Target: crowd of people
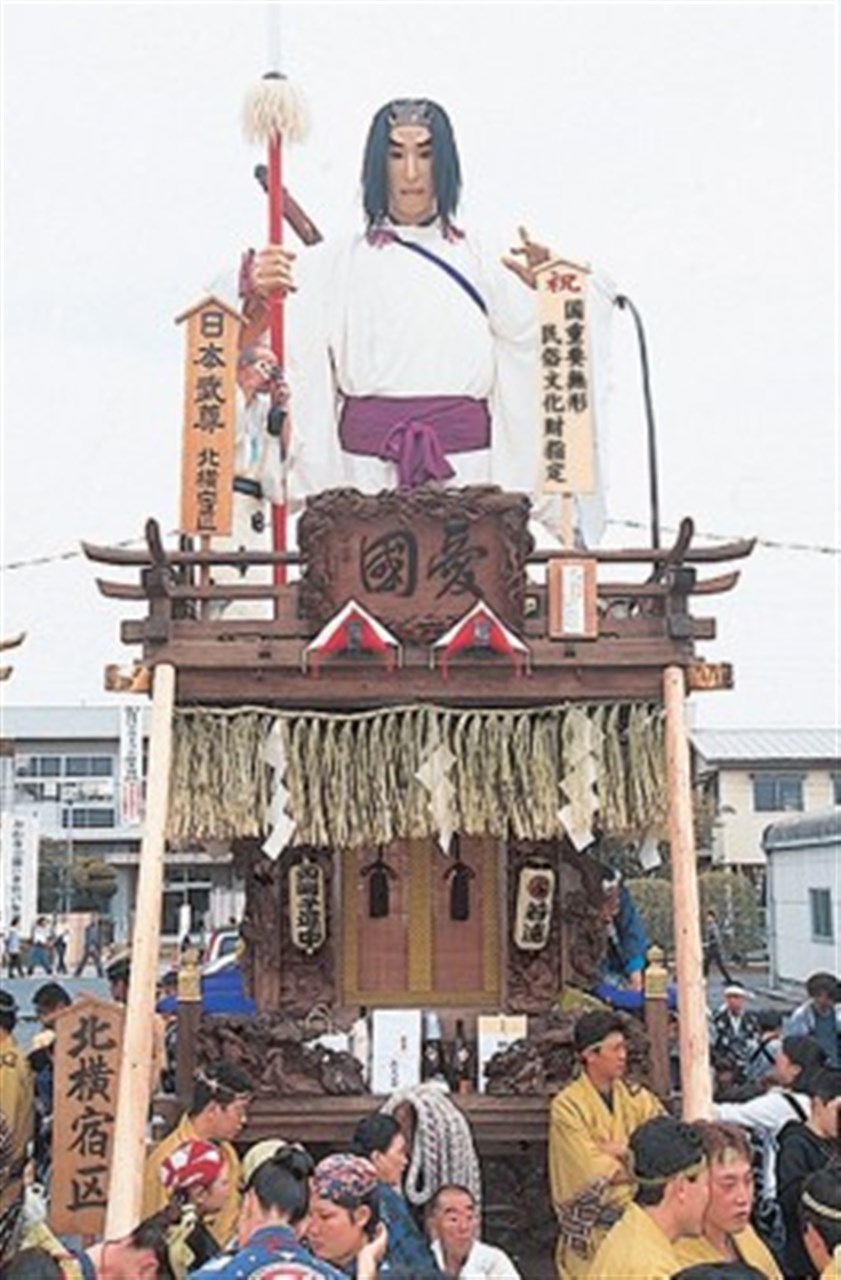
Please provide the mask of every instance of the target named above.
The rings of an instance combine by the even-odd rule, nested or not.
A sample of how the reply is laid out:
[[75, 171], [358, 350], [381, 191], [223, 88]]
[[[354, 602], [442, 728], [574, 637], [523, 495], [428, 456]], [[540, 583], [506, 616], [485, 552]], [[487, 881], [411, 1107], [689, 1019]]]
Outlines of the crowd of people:
[[[241, 1066], [226, 1062], [197, 1072], [191, 1104], [171, 1133], [150, 1149], [145, 1166], [140, 1221], [129, 1235], [88, 1245], [53, 1233], [42, 1214], [29, 1212], [20, 1197], [26, 1153], [26, 1114], [32, 1110], [32, 1084], [26, 1061], [14, 1045], [14, 1003], [5, 996], [0, 1013], [3, 1056], [15, 1054], [15, 1078], [29, 1087], [15, 1099], [18, 1129], [11, 1137], [13, 1160], [4, 1193], [3, 1280], [211, 1280], [282, 1277], [371, 1280], [380, 1275], [431, 1280], [460, 1275], [517, 1280], [518, 1270], [502, 1251], [479, 1240], [480, 1215], [473, 1190], [450, 1182], [432, 1188], [422, 1217], [404, 1200], [402, 1183], [407, 1164], [407, 1139], [396, 1119], [379, 1111], [361, 1119], [348, 1147], [317, 1160], [299, 1142], [274, 1139], [253, 1144], [242, 1154], [238, 1145], [255, 1089]], [[4, 1108], [12, 1103], [4, 1088]]]
[[[70, 971], [68, 967], [68, 953], [71, 949], [67, 925], [57, 916], [38, 915], [28, 930], [23, 930], [20, 915], [14, 915], [4, 930], [0, 944], [0, 967], [5, 967], [8, 978], [33, 976], [38, 970], [47, 976], [67, 976]], [[81, 939], [80, 954], [73, 968], [74, 976], [81, 976], [90, 965], [98, 977], [103, 976], [107, 956], [111, 948], [112, 938], [111, 922], [107, 917], [94, 913], [86, 923]]]
[[[808, 999], [782, 1027], [748, 1013], [746, 992], [731, 985], [714, 1019], [713, 1062], [724, 1044], [740, 1068], [717, 1093], [713, 1119], [688, 1125], [669, 1115], [661, 1099], [628, 1077], [628, 1015], [605, 1007], [581, 1013], [573, 1031], [579, 1072], [552, 1100], [549, 1127], [549, 1190], [559, 1229], [555, 1262], [558, 1277], [645, 1278], [731, 1276], [825, 1280], [838, 1274], [841, 1233], [841, 1069], [838, 1064], [837, 989], [820, 973], [808, 982]], [[2, 1066], [0, 1213], [0, 1255], [7, 1280], [186, 1280], [226, 1280], [378, 1276], [515, 1280], [521, 1271], [503, 1251], [480, 1239], [481, 1208], [475, 1186], [447, 1180], [427, 1187], [423, 1206], [408, 1201], [403, 1184], [410, 1155], [406, 1134], [395, 1116], [379, 1110], [361, 1119], [347, 1148], [318, 1159], [296, 1141], [277, 1138], [241, 1148], [255, 1086], [241, 1066], [227, 1061], [197, 1071], [191, 1104], [169, 1134], [148, 1150], [138, 1224], [128, 1236], [87, 1245], [51, 1233], [39, 1204], [24, 1191], [27, 1179], [49, 1188], [53, 1099], [53, 1021], [72, 999], [60, 984], [49, 980], [35, 991], [32, 1002], [41, 1026], [25, 1055], [14, 1038], [17, 1009], [12, 996], [0, 992], [0, 1059]], [[107, 970], [114, 997], [125, 1000], [130, 974], [126, 960], [117, 960]], [[750, 1074], [758, 1045], [771, 1053], [769, 1071]], [[835, 1038], [815, 1035], [830, 1012]]]
[[580, 1064], [579, 1075], [556, 1095], [551, 1105], [549, 1149], [551, 1193], [560, 1228], [556, 1259], [558, 1276], [651, 1280], [706, 1275], [760, 1276], [790, 1280], [824, 1280], [841, 1275], [841, 1081], [837, 981], [829, 974], [814, 974], [807, 985], [808, 998], [782, 1027], [781, 1017], [763, 1019], [747, 1011], [748, 991], [731, 983], [711, 1021], [711, 1065], [716, 1083], [714, 1118], [688, 1125], [672, 1118], [655, 1095], [627, 1078], [627, 1023], [617, 1011], [597, 1010], [583, 1014], [575, 1026], [575, 1044]]
[[28, 935], [24, 936], [19, 915], [13, 917], [4, 933], [2, 944], [2, 960], [9, 978], [32, 976], [38, 969], [47, 975], [68, 973], [66, 962], [68, 939], [66, 931], [46, 916], [41, 915], [35, 920]]

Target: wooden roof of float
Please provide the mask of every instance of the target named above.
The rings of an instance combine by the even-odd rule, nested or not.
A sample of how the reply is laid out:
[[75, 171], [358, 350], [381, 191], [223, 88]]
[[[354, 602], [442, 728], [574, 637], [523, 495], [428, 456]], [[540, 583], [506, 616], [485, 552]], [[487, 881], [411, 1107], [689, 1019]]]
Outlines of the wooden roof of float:
[[[147, 520], [145, 550], [82, 544], [85, 555], [97, 563], [137, 571], [136, 582], [96, 579], [101, 593], [114, 599], [148, 603], [147, 617], [122, 623], [123, 643], [141, 646], [140, 665], [127, 684], [109, 668], [110, 689], [144, 688], [148, 669], [164, 661], [176, 667], [178, 704], [233, 705], [253, 702], [283, 708], [359, 709], [446, 700], [448, 704], [526, 707], [561, 701], [662, 699], [663, 667], [685, 667], [689, 689], [731, 686], [731, 668], [700, 663], [695, 642], [716, 636], [716, 620], [690, 612], [696, 599], [732, 590], [740, 571], [720, 571], [727, 562], [750, 556], [755, 539], [742, 539], [711, 547], [694, 547], [694, 524], [686, 517], [671, 547], [535, 552], [527, 527], [527, 499], [495, 489], [462, 489], [363, 498], [351, 490], [334, 490], [310, 500], [300, 522], [300, 553], [236, 550], [165, 548], [156, 520]], [[380, 595], [371, 595], [363, 603], [403, 640], [402, 664], [388, 673], [365, 653], [323, 664], [316, 679], [306, 672], [301, 653], [320, 629], [359, 587], [344, 584], [348, 546], [356, 535], [366, 547], [374, 518], [385, 512], [393, 526], [402, 519], [436, 529], [454, 508], [462, 526], [485, 530], [493, 544], [482, 572], [493, 570], [488, 586], [479, 581], [481, 593], [530, 649], [530, 675], [518, 675], [505, 655], [474, 652], [448, 668], [446, 681], [430, 661], [431, 644], [476, 601], [469, 591], [451, 599], [449, 613], [436, 597], [394, 617], [380, 611]], [[588, 563], [592, 607], [590, 637], [565, 635], [556, 623], [558, 566]], [[282, 563], [299, 568], [300, 580], [282, 583], [211, 585], [214, 566], [275, 566]], [[228, 600], [263, 600], [268, 618], [236, 621], [218, 614]], [[542, 565], [546, 582], [531, 581]]]
[[[693, 547], [694, 524], [686, 517], [671, 547], [533, 552], [529, 538], [519, 552], [526, 567], [547, 566], [549, 581], [557, 564], [589, 562], [593, 568], [595, 599], [593, 638], [549, 635], [552, 586], [509, 572], [521, 594], [507, 619], [530, 648], [530, 674], [519, 676], [503, 654], [477, 654], [450, 667], [446, 682], [430, 662], [431, 631], [426, 617], [426, 643], [409, 628], [400, 666], [388, 672], [362, 654], [324, 664], [317, 679], [303, 669], [302, 652], [326, 620], [329, 599], [319, 599], [313, 608], [312, 564], [321, 553], [223, 552], [213, 549], [165, 549], [156, 520], [147, 521], [145, 550], [82, 544], [85, 555], [96, 562], [137, 572], [136, 582], [96, 579], [101, 593], [114, 599], [148, 603], [147, 617], [122, 623], [123, 643], [142, 646], [140, 664], [128, 680], [109, 669], [108, 688], [147, 687], [147, 671], [160, 662], [172, 663], [177, 673], [177, 704], [233, 705], [254, 702], [284, 708], [358, 709], [445, 699], [449, 705], [523, 707], [566, 701], [662, 699], [662, 672], [667, 665], [685, 668], [690, 689], [731, 686], [731, 668], [700, 663], [695, 645], [716, 635], [716, 620], [690, 612], [695, 599], [732, 590], [740, 571], [703, 572], [750, 555], [755, 539], [742, 539], [712, 547]], [[279, 584], [210, 585], [212, 566], [278, 565], [301, 566], [301, 580]], [[227, 600], [265, 600], [276, 616], [258, 620], [235, 620], [211, 615]], [[462, 595], [456, 611], [459, 617], [473, 600]]]

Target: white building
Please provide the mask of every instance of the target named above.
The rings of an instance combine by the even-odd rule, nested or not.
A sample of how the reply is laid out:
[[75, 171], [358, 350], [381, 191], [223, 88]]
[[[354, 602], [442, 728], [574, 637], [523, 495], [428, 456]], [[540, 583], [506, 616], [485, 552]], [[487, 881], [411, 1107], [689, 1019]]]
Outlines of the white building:
[[823, 971], [838, 974], [841, 969], [841, 808], [833, 807], [809, 814], [789, 817], [770, 824], [762, 838], [767, 860], [767, 888], [769, 947], [772, 983], [803, 982], [812, 972]]
[[[143, 796], [150, 716], [148, 704], [125, 703], [107, 707], [6, 707], [2, 713], [2, 734], [5, 749], [0, 759], [0, 811], [13, 816], [36, 815], [42, 839], [64, 844], [68, 866], [80, 858], [96, 856], [111, 865], [116, 872], [117, 890], [109, 905], [116, 942], [129, 938], [136, 891], [142, 834]], [[175, 940], [179, 931], [179, 907], [190, 904], [192, 929], [222, 927], [232, 917], [240, 920], [244, 903], [244, 886], [234, 875], [231, 856], [198, 848], [167, 854], [165, 866], [162, 937]]]
[[699, 790], [709, 803], [713, 816], [710, 855], [713, 866], [763, 869], [766, 860], [761, 837], [771, 822], [790, 813], [808, 813], [841, 804], [841, 730], [694, 730], [690, 736], [695, 755], [695, 774]]

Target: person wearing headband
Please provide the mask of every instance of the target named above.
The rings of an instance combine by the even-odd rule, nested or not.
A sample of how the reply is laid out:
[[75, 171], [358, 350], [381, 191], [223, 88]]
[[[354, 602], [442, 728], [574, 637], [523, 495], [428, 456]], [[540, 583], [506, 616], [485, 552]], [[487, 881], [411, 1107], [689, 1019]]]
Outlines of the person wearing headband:
[[776, 1215], [770, 1207], [776, 1205], [776, 1142], [781, 1129], [792, 1120], [807, 1121], [811, 1112], [811, 1098], [806, 1088], [809, 1079], [825, 1062], [825, 1053], [812, 1038], [787, 1036], [782, 1041], [774, 1061], [773, 1072], [774, 1084], [763, 1093], [745, 1102], [731, 1102], [713, 1103], [713, 1119], [732, 1125], [738, 1125], [756, 1134], [763, 1151], [762, 1188], [763, 1211], [772, 1222]]
[[803, 1239], [806, 1250], [816, 1271], [820, 1273], [820, 1280], [837, 1280], [841, 1273], [841, 1169], [835, 1165], [810, 1176], [803, 1185], [800, 1208]]
[[700, 1235], [709, 1192], [709, 1175], [700, 1131], [693, 1125], [662, 1115], [647, 1121], [636, 1130], [629, 1142], [629, 1167], [634, 1187], [634, 1199], [605, 1238], [596, 1255], [589, 1274], [599, 1280], [669, 1280], [681, 1265], [675, 1246], [680, 1237]]
[[[361, 166], [365, 229], [332, 250], [321, 248], [296, 255], [275, 244], [246, 257], [240, 276], [245, 342], [255, 342], [266, 327], [267, 297], [274, 292], [292, 293], [288, 329], [291, 436], [289, 484], [293, 502], [327, 489], [349, 486], [367, 494], [426, 485], [496, 484], [538, 498], [534, 516], [557, 534], [560, 530], [560, 504], [542, 493], [541, 423], [535, 391], [540, 370], [538, 314], [534, 289], [534, 267], [551, 256], [521, 231], [522, 244], [500, 263], [455, 223], [462, 187], [460, 159], [453, 128], [445, 108], [427, 98], [388, 101], [372, 117]], [[592, 342], [607, 340], [613, 289], [591, 274], [588, 295]], [[597, 542], [603, 526], [603, 500], [600, 494], [577, 496], [577, 525], [583, 542]], [[601, 355], [587, 352], [589, 404], [602, 398], [593, 381], [602, 367]]]
[[780, 1131], [776, 1166], [778, 1195], [785, 1229], [784, 1271], [787, 1276], [811, 1277], [816, 1275], [805, 1248], [800, 1227], [800, 1203], [802, 1190], [808, 1176], [829, 1167], [837, 1159], [839, 1127], [841, 1116], [841, 1069], [823, 1067], [813, 1073], [803, 1087], [811, 1095], [811, 1114], [806, 1122], [792, 1121]]
[[701, 1235], [684, 1237], [676, 1242], [675, 1249], [683, 1265], [707, 1262], [742, 1262], [755, 1267], [770, 1280], [782, 1280], [781, 1273], [770, 1251], [759, 1237], [751, 1224], [754, 1195], [754, 1184], [751, 1147], [745, 1134], [738, 1126], [711, 1122], [697, 1122], [709, 1167], [710, 1192]]
[[248, 1108], [253, 1095], [253, 1084], [242, 1068], [233, 1063], [223, 1062], [196, 1071], [192, 1103], [174, 1130], [152, 1149], [146, 1160], [143, 1191], [143, 1215], [147, 1216], [165, 1207], [169, 1199], [161, 1177], [161, 1167], [172, 1154], [186, 1143], [197, 1139], [217, 1146], [224, 1160], [228, 1177], [227, 1191], [221, 1207], [208, 1215], [204, 1223], [220, 1247], [224, 1249], [234, 1232], [240, 1203], [240, 1161], [233, 1144], [246, 1123]]
[[671, 1280], [765, 1280], [765, 1273], [755, 1267], [739, 1262], [718, 1262], [696, 1264], [682, 1269], [674, 1274]]
[[556, 1095], [550, 1109], [549, 1166], [552, 1199], [558, 1218], [560, 1234], [555, 1258], [559, 1275], [575, 1277], [589, 1274], [588, 1266], [601, 1241], [632, 1197], [626, 1157], [630, 1138], [640, 1125], [663, 1112], [662, 1103], [647, 1089], [626, 1084], [627, 1048], [624, 1017], [608, 1010], [593, 1010], [580, 1015], [574, 1030], [574, 1044], [582, 1067], [579, 1076]]

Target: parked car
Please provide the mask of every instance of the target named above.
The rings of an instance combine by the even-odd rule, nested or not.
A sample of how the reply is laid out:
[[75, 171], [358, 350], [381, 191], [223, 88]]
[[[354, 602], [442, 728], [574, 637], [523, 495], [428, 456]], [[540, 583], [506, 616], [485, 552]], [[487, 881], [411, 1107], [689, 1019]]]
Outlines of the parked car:
[[218, 929], [213, 932], [209, 941], [205, 958], [206, 966], [223, 956], [234, 954], [241, 943], [241, 935], [237, 929]]

